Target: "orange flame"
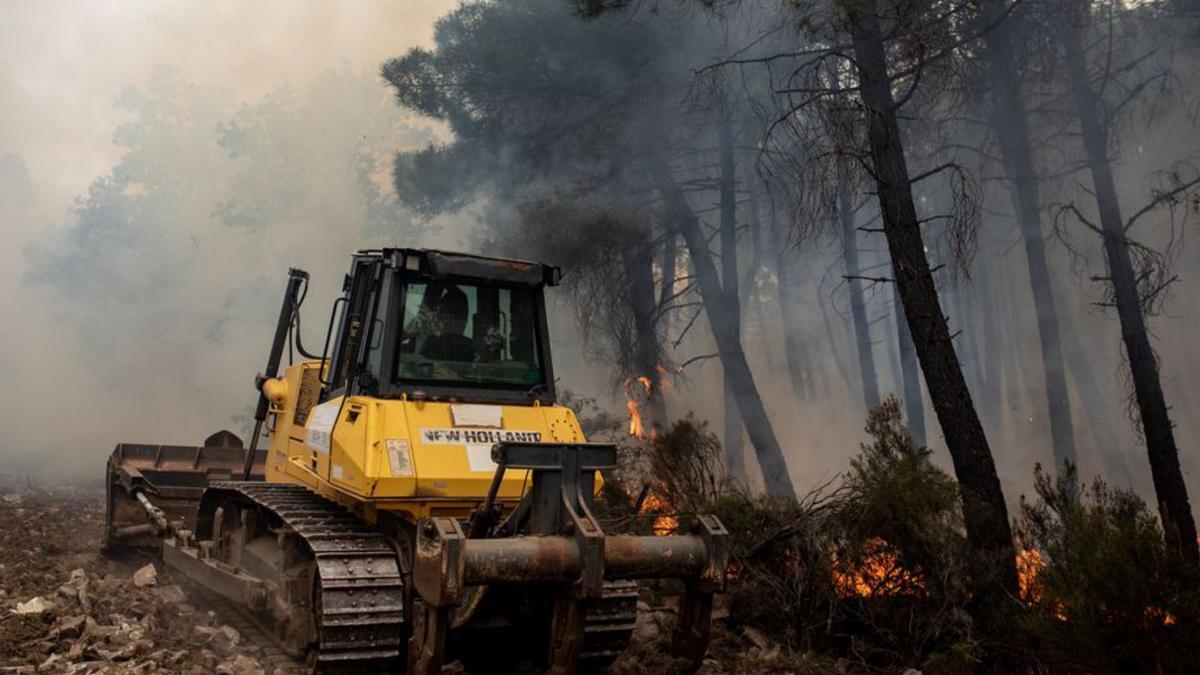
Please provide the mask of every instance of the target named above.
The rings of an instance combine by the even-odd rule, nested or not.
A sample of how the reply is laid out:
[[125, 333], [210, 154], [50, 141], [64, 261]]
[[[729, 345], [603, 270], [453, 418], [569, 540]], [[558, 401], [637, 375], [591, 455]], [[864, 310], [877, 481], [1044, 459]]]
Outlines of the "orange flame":
[[921, 575], [906, 570], [900, 563], [899, 556], [887, 542], [880, 538], [872, 538], [866, 542], [867, 555], [862, 564], [854, 569], [839, 563], [835, 556], [833, 571], [833, 577], [835, 588], [842, 597], [856, 597], [868, 598], [884, 596], [911, 595], [918, 593], [924, 588], [924, 581]]
[[[835, 556], [833, 562], [833, 579], [836, 591], [843, 597], [873, 598], [877, 597], [922, 594], [925, 585], [922, 576], [901, 567], [898, 553], [882, 538], [874, 538], [866, 542], [867, 555], [862, 564], [854, 568], [840, 562]], [[1045, 602], [1042, 585], [1039, 577], [1046, 565], [1040, 552], [1033, 548], [1020, 548], [1015, 556], [1021, 598], [1030, 608]], [[1171, 611], [1149, 605], [1145, 610], [1145, 617], [1152, 622], [1167, 626], [1175, 625], [1178, 619]], [[1060, 604], [1047, 608], [1052, 616], [1059, 621], [1069, 621], [1065, 608]]]
[[[1042, 585], [1039, 578], [1046, 565], [1039, 550], [1031, 548], [1023, 548], [1017, 552], [1016, 562], [1021, 599], [1030, 607], [1048, 602], [1043, 598]], [[1167, 626], [1175, 625], [1177, 619], [1170, 611], [1149, 605], [1145, 610], [1145, 617], [1152, 622]], [[1047, 608], [1052, 617], [1060, 621], [1069, 621], [1066, 610], [1061, 603], [1056, 602]]]
[[647, 493], [643, 501], [639, 514], [656, 514], [651, 528], [654, 536], [666, 536], [674, 533], [678, 526], [678, 517], [668, 514], [672, 510], [670, 504], [651, 488]]
[[[629, 432], [630, 436], [641, 439], [646, 439], [646, 430], [639, 409], [639, 399], [645, 401], [651, 397], [653, 389], [652, 380], [647, 376], [639, 376], [625, 381], [626, 399], [626, 404], [630, 417]], [[635, 394], [636, 384], [641, 384], [643, 392], [640, 396]]]
[[638, 438], [644, 438], [644, 429], [641, 417], [636, 402], [632, 399], [627, 399], [626, 405], [630, 416], [629, 431], [630, 436]]
[[1037, 604], [1041, 597], [1041, 590], [1038, 577], [1045, 565], [1038, 550], [1030, 548], [1023, 548], [1017, 552], [1016, 559], [1020, 596], [1029, 605]]

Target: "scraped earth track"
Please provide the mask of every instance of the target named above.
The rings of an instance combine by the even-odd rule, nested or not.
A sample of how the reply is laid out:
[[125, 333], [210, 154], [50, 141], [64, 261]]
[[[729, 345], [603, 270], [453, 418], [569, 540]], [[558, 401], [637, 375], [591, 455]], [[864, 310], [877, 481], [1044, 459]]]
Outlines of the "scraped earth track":
[[[305, 665], [285, 655], [238, 607], [166, 570], [160, 562], [143, 556], [111, 560], [98, 554], [103, 520], [103, 488], [97, 485], [43, 489], [12, 479], [0, 483], [0, 672], [109, 673], [151, 672], [306, 673]], [[156, 567], [152, 583], [145, 583], [151, 575], [143, 572], [140, 586], [135, 583], [135, 572], [151, 562]]]
[[[105, 496], [101, 484], [43, 487], [0, 474], [0, 673], [212, 673], [280, 675], [308, 672], [308, 667], [287, 655], [235, 604], [194, 584], [147, 555], [113, 560], [99, 554]], [[650, 611], [637, 618], [639, 629], [649, 628], [647, 636], [635, 636], [633, 648], [614, 662], [611, 672], [618, 675], [664, 672], [670, 663], [663, 660], [668, 626], [656, 627], [664, 612]], [[787, 672], [715, 661], [707, 661], [700, 673]], [[630, 599], [613, 605], [623, 611], [596, 617], [597, 630], [605, 634], [605, 624], [626, 624], [631, 618], [624, 609]], [[135, 584], [135, 573], [149, 564], [155, 565], [154, 583], [142, 586]], [[22, 615], [14, 611], [37, 598], [45, 609]], [[605, 643], [597, 639], [593, 644], [600, 657]], [[445, 672], [464, 672], [459, 664], [451, 664]], [[748, 648], [734, 639], [738, 653]], [[526, 664], [521, 673], [539, 672]]]
[[[100, 555], [104, 494], [101, 485], [34, 487], [25, 480], [0, 481], [0, 672], [116, 673], [169, 671], [173, 672], [286, 673], [309, 672], [307, 664], [286, 654], [268, 635], [246, 609], [192, 582], [149, 555], [130, 555], [115, 559]], [[635, 595], [614, 605], [612, 613], [595, 616], [590, 643], [597, 661], [606, 661], [607, 639], [616, 627], [627, 633]], [[154, 566], [154, 583], [141, 586], [135, 583], [136, 572], [148, 565]], [[16, 614], [17, 606], [36, 599], [45, 605], [44, 611]], [[616, 595], [637, 594], [633, 584]], [[456, 663], [448, 671], [460, 671]]]

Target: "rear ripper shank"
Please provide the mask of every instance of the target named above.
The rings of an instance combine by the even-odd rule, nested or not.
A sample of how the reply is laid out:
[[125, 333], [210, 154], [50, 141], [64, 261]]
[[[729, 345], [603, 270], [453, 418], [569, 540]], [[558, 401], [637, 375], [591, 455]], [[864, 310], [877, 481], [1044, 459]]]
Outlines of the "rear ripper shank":
[[152, 547], [167, 564], [245, 608], [282, 648], [321, 671], [372, 670], [438, 673], [447, 657], [486, 667], [531, 659], [553, 674], [605, 666], [626, 648], [636, 622], [637, 579], [678, 578], [685, 588], [671, 649], [688, 671], [698, 669], [708, 644], [713, 594], [723, 589], [727, 532], [711, 514], [682, 518], [674, 536], [607, 535], [592, 513], [601, 473], [617, 464], [614, 445], [586, 442], [572, 411], [556, 402], [543, 290], [558, 283], [559, 269], [537, 263], [426, 250], [384, 249], [358, 252], [331, 312], [322, 354], [307, 353], [300, 339], [300, 309], [309, 286], [306, 272], [291, 270], [265, 373], [255, 378], [260, 393], [250, 449], [230, 432], [217, 432], [200, 447], [118, 444], [108, 462], [105, 548]]

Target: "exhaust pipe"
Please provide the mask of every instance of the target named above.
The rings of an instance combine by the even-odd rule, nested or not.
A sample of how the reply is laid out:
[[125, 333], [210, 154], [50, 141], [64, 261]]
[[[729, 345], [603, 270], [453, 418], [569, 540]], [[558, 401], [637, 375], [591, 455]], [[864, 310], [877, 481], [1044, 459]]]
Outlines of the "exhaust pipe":
[[310, 278], [306, 271], [296, 268], [290, 268], [285, 292], [265, 371], [256, 377], [256, 388], [260, 391], [255, 414], [255, 424], [249, 450], [242, 473], [242, 480], [249, 480], [263, 425], [268, 413], [270, 402], [262, 390], [264, 382], [277, 376], [284, 346], [289, 330], [299, 306], [300, 291]]

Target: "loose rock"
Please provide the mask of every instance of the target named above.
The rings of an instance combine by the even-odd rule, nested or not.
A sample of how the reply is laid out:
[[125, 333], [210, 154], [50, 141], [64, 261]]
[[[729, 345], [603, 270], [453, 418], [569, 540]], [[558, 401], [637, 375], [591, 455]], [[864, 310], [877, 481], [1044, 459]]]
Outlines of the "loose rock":
[[157, 570], [152, 562], [134, 572], [132, 580], [136, 587], [141, 588], [157, 584]]
[[767, 650], [772, 646], [772, 642], [761, 630], [748, 626], [743, 628], [742, 635], [756, 647], [761, 650]]
[[12, 611], [16, 614], [20, 615], [39, 614], [47, 611], [51, 609], [51, 605], [38, 595], [23, 603], [18, 603]]
[[181, 587], [177, 585], [169, 585], [158, 589], [157, 593], [159, 600], [165, 603], [173, 605], [179, 605], [185, 603], [187, 599], [185, 594]]
[[265, 670], [253, 659], [245, 655], [239, 655], [231, 661], [223, 663], [217, 666], [216, 672], [225, 675], [265, 675]]

